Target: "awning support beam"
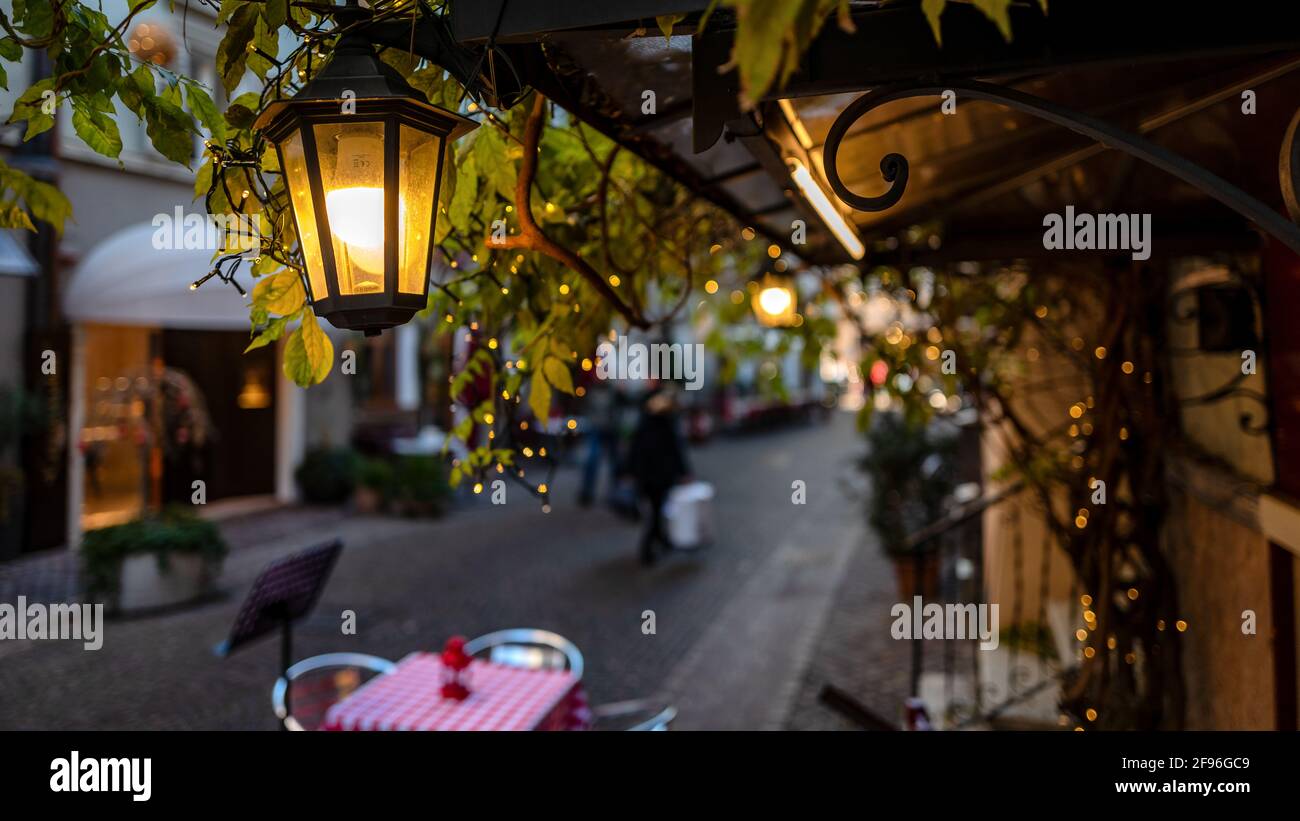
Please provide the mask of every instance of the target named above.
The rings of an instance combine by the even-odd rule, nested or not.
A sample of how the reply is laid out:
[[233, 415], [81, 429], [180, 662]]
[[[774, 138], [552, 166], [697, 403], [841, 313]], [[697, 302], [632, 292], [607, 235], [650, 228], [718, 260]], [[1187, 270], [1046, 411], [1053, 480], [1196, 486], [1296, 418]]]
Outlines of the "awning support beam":
[[845, 186], [838, 173], [837, 158], [842, 139], [853, 124], [879, 106], [898, 100], [929, 96], [940, 97], [947, 91], [955, 92], [959, 100], [980, 100], [999, 104], [1073, 130], [1108, 148], [1118, 150], [1150, 164], [1182, 180], [1245, 217], [1295, 252], [1300, 253], [1300, 227], [1248, 193], [1197, 164], [1146, 139], [1109, 123], [1042, 98], [1013, 89], [973, 80], [949, 80], [939, 85], [932, 82], [891, 85], [864, 94], [848, 106], [837, 118], [828, 133], [824, 147], [824, 166], [828, 183], [840, 199], [857, 210], [871, 212], [883, 211], [897, 204], [906, 189], [909, 163], [900, 153], [888, 153], [880, 162], [882, 177], [892, 185], [884, 194], [872, 197], [854, 193]]

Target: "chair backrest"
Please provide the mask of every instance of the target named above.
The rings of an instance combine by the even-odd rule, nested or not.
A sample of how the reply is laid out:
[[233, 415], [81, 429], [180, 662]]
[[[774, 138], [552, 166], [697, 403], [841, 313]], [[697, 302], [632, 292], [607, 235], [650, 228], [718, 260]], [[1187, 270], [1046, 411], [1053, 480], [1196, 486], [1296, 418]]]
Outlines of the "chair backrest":
[[391, 672], [397, 667], [394, 663], [385, 659], [369, 655], [345, 652], [313, 656], [295, 663], [276, 681], [272, 691], [272, 704], [275, 714], [290, 731], [313, 730], [319, 727], [329, 707], [341, 700], [370, 678]]
[[583, 655], [572, 642], [553, 632], [527, 628], [517, 628], [497, 631], [474, 638], [465, 644], [465, 652], [471, 656], [482, 658], [504, 665], [534, 669], [566, 669], [574, 674], [578, 679], [582, 678], [584, 667]]
[[594, 729], [601, 730], [644, 731], [667, 731], [678, 712], [674, 706], [659, 707], [652, 699], [636, 699], [599, 705], [592, 708], [592, 714], [595, 721]]
[[671, 722], [676, 718], [678, 710], [672, 706], [668, 706], [659, 713], [643, 722], [628, 728], [629, 731], [669, 731]]

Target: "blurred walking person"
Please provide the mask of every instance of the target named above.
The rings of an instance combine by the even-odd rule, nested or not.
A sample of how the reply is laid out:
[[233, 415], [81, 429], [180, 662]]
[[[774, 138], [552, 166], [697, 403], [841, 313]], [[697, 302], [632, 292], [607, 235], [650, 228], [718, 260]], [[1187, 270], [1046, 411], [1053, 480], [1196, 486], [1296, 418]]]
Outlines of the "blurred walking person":
[[618, 421], [622, 399], [614, 387], [593, 380], [586, 390], [585, 414], [590, 423], [590, 431], [587, 435], [587, 453], [584, 461], [581, 486], [578, 499], [579, 504], [584, 507], [590, 506], [598, 494], [602, 463], [608, 463], [608, 475], [605, 482], [607, 497], [612, 495], [617, 479], [620, 461], [618, 431]]
[[656, 544], [666, 551], [674, 548], [664, 528], [664, 506], [673, 485], [690, 476], [691, 471], [678, 429], [675, 390], [671, 384], [665, 384], [653, 390], [644, 401], [640, 419], [631, 441], [628, 464], [640, 494], [646, 498], [649, 506], [649, 516], [640, 546], [641, 562], [649, 566], [656, 560]]

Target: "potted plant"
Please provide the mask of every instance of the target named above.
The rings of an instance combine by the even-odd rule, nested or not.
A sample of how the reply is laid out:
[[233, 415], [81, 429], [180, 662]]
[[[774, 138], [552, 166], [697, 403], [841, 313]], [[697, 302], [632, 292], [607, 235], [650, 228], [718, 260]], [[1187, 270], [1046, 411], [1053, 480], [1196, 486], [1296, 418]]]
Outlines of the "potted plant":
[[82, 573], [87, 592], [91, 597], [105, 601], [112, 612], [144, 611], [187, 603], [204, 598], [213, 591], [228, 548], [215, 524], [202, 519], [189, 509], [173, 505], [156, 515], [148, 516], [123, 524], [86, 532], [81, 543]]
[[305, 501], [315, 504], [337, 505], [347, 501], [352, 495], [355, 488], [360, 464], [360, 456], [349, 448], [318, 447], [307, 452], [304, 459], [295, 472], [295, 477]]
[[450, 492], [445, 464], [440, 458], [426, 455], [408, 455], [400, 458], [397, 463], [392, 489], [392, 498], [396, 509], [408, 516], [437, 516], [442, 513]]
[[391, 464], [387, 460], [372, 458], [362, 458], [360, 462], [356, 482], [355, 502], [357, 511], [364, 514], [373, 514], [383, 510], [393, 491], [395, 472]]
[[872, 488], [868, 513], [869, 522], [879, 535], [884, 551], [894, 562], [899, 595], [904, 602], [916, 595], [936, 591], [939, 567], [935, 539], [926, 544], [912, 545], [908, 537], [943, 516], [945, 502], [954, 487], [953, 475], [954, 438], [941, 436], [925, 425], [910, 423], [897, 414], [877, 414], [866, 436], [871, 449], [860, 464], [871, 478]]

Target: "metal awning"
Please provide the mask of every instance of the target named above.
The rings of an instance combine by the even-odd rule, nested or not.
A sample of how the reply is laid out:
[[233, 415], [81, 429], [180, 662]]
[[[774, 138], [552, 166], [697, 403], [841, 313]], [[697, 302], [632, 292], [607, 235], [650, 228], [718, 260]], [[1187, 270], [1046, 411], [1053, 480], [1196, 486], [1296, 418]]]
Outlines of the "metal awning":
[[[1277, 203], [1276, 144], [1262, 151], [1294, 111], [1295, 79], [1274, 72], [1286, 58], [1300, 55], [1300, 41], [1286, 21], [1289, 10], [1276, 4], [1239, 4], [1230, 15], [1168, 14], [1166, 9], [1118, 0], [1054, 0], [1045, 17], [1037, 3], [1011, 5], [1012, 40], [1008, 43], [990, 20], [969, 4], [949, 3], [942, 18], [943, 44], [937, 44], [917, 0], [888, 3], [854, 0], [850, 4], [856, 31], [848, 34], [829, 20], [785, 89], [770, 95], [752, 112], [739, 111], [736, 72], [728, 67], [735, 21], [726, 8], [714, 9], [705, 34], [692, 36], [706, 0], [607, 0], [566, 4], [564, 11], [487, 3], [452, 8], [455, 38], [476, 48], [493, 39], [527, 83], [774, 241], [788, 243], [792, 219], [804, 218], [810, 228], [809, 245], [796, 251], [812, 263], [847, 262], [849, 256], [791, 182], [788, 160], [799, 157], [821, 184], [821, 143], [835, 116], [862, 91], [905, 80], [978, 79], [1028, 91], [1143, 134], [1234, 183], [1270, 205]], [[840, 207], [874, 251], [896, 255], [910, 235], [926, 238], [929, 220], [946, 224], [945, 242], [959, 235], [969, 248], [1007, 249], [1006, 238], [1030, 228], [1046, 203], [1082, 198], [1104, 204], [1142, 192], [1145, 206], [1171, 215], [1184, 236], [1248, 236], [1244, 221], [1185, 184], [1061, 128], [991, 104], [963, 104], [953, 117], [939, 114], [937, 98], [892, 102], [855, 126], [840, 155], [844, 180], [853, 190], [881, 193], [880, 158], [895, 150], [910, 158], [913, 174], [902, 202], [886, 211], [866, 214]], [[1253, 79], [1274, 100], [1245, 123], [1225, 92]], [[686, 14], [666, 43], [652, 15]], [[646, 90], [655, 91], [656, 113], [641, 112]]]

